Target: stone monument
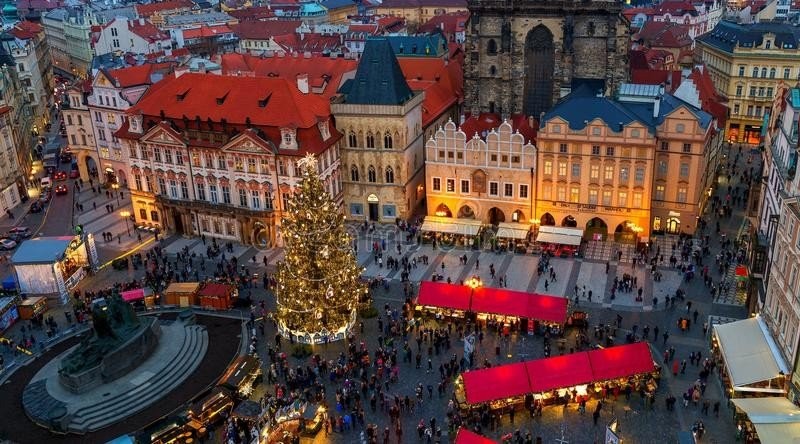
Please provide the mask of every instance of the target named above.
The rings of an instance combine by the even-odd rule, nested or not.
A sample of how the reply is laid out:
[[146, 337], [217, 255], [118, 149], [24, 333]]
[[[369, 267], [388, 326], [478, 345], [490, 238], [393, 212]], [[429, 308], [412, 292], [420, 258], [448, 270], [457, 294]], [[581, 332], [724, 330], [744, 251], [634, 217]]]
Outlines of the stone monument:
[[158, 345], [161, 334], [161, 329], [158, 319], [154, 317], [138, 318], [131, 306], [125, 302], [116, 290], [107, 300], [105, 306], [96, 305], [92, 312], [93, 328], [73, 351], [61, 361], [58, 373], [60, 384], [72, 393], [80, 394], [125, 375], [145, 361]]

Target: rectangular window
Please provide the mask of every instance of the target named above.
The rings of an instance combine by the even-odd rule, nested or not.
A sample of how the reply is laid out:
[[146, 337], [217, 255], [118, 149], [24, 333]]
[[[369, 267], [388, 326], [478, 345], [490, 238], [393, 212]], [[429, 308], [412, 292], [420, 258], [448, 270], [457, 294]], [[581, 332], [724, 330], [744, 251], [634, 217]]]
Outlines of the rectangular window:
[[739, 77], [744, 77], [745, 75], [745, 66], [739, 66], [739, 70], [738, 73]]
[[635, 182], [638, 184], [642, 184], [644, 181], [645, 175], [645, 171], [644, 167], [637, 167], [635, 170]]
[[642, 199], [643, 197], [641, 192], [634, 192], [633, 195], [633, 200], [632, 205], [633, 203], [633, 208], [642, 208]]
[[616, 204], [620, 207], [627, 207], [628, 203], [627, 199], [628, 195], [629, 194], [625, 191], [622, 191], [618, 192], [618, 204]]
[[590, 168], [590, 179], [596, 180], [599, 179], [599, 165], [591, 165]]
[[741, 97], [743, 93], [743, 87], [742, 85], [738, 85], [736, 88], [736, 95], [737, 97]]
[[570, 202], [576, 203], [579, 202], [580, 196], [580, 188], [578, 187], [571, 187], [570, 190]]
[[256, 173], [256, 159], [254, 158], [247, 158], [247, 173], [254, 174]]
[[223, 203], [226, 204], [231, 204], [230, 187], [225, 185], [221, 186], [222, 191]]
[[659, 160], [658, 163], [658, 172], [659, 176], [666, 176], [668, 169], [668, 162], [665, 160]]
[[145, 180], [145, 184], [148, 192], [152, 192], [154, 191], [152, 181], [152, 176], [148, 175], [146, 175], [144, 176]]
[[596, 189], [590, 189], [589, 192], [588, 203], [591, 205], [597, 205], [598, 201], [598, 190]]
[[435, 191], [441, 191], [441, 179], [437, 177], [433, 177], [435, 178], [432, 178], [432, 190]]
[[243, 207], [247, 207], [247, 194], [245, 189], [241, 188], [238, 190], [239, 196], [239, 206]]
[[351, 215], [355, 216], [359, 216], [363, 215], [363, 204], [357, 203], [351, 203], [350, 206], [350, 211]]
[[177, 182], [174, 180], [170, 180], [169, 184], [170, 186], [170, 197], [174, 199], [178, 199]]
[[134, 174], [135, 189], [138, 190], [143, 190], [142, 185], [141, 175], [137, 174]]
[[161, 148], [157, 147], [153, 147], [153, 153], [154, 161], [157, 162], [162, 163]]
[[267, 210], [271, 210], [274, 208], [273, 203], [273, 197], [271, 192], [267, 191], [265, 194], [265, 204], [264, 208]]
[[182, 199], [189, 199], [188, 184], [185, 180], [180, 182], [181, 189], [181, 193]]
[[214, 169], [213, 160], [213, 156], [209, 153], [205, 153], [204, 156], [204, 164], [205, 168], [210, 169]]
[[289, 194], [287, 193], [281, 193], [281, 202], [283, 206], [284, 209], [288, 209], [289, 203], [288, 205], [289, 199]]
[[612, 165], [606, 165], [604, 168], [604, 180], [608, 182], [612, 182], [613, 181], [614, 171], [614, 166]]
[[163, 177], [158, 177], [157, 180], [159, 188], [159, 192], [162, 196], [167, 194], [165, 180]]
[[251, 208], [258, 210], [261, 208], [261, 196], [259, 191], [257, 190], [251, 190]]
[[545, 200], [551, 200], [552, 198], [552, 185], [548, 183], [543, 185], [542, 194], [542, 198]]
[[654, 199], [657, 200], [664, 200], [665, 196], [665, 186], [663, 185], [657, 185], [655, 188]]
[[612, 204], [612, 191], [610, 190], [604, 190], [603, 193], [603, 200], [602, 204], [605, 206], [611, 206]]
[[95, 111], [95, 121], [97, 122], [101, 122], [102, 124], [102, 115], [99, 111]]
[[691, 145], [690, 143], [684, 143], [683, 146], [683, 152], [686, 153], [690, 153], [692, 152]]
[[191, 165], [194, 167], [198, 167], [198, 169], [201, 165], [201, 162], [199, 153], [195, 152], [191, 152]]
[[568, 153], [568, 146], [566, 143], [563, 143], [559, 144], [559, 153]]
[[567, 174], [567, 163], [565, 162], [559, 162], [558, 167], [558, 175], [562, 177], [565, 177]]
[[150, 159], [149, 158], [148, 150], [146, 147], [142, 147], [141, 152], [141, 159], [146, 161]]
[[210, 201], [215, 204], [218, 203], [218, 189], [216, 185], [215, 184], [211, 184], [210, 183], [209, 188]]
[[198, 200], [205, 201], [206, 199], [206, 195], [205, 186], [202, 182], [195, 185], [197, 185], [197, 196]]
[[260, 164], [259, 169], [260, 167], [260, 173], [263, 175], [268, 175], [269, 173], [269, 168], [268, 159], [263, 157], [259, 159]]
[[544, 163], [543, 173], [546, 175], [552, 175], [553, 165], [552, 166], [552, 161], [548, 160], [547, 159]]
[[504, 183], [504, 197], [513, 197], [513, 184], [506, 183], [505, 185]]
[[528, 185], [526, 184], [520, 184], [519, 187], [519, 198], [522, 199], [527, 199], [528, 197]]
[[98, 129], [98, 138], [100, 141], [104, 141], [108, 140], [106, 138], [105, 131], [102, 129]]
[[688, 191], [686, 187], [679, 187], [678, 190], [677, 197], [677, 201], [681, 203], [686, 203], [687, 199]]
[[595, 145], [591, 147], [591, 154], [594, 155], [600, 155], [600, 147], [599, 145]]
[[608, 146], [606, 150], [606, 156], [614, 156], [615, 150], [615, 148], [611, 146]]
[[679, 173], [681, 178], [688, 178], [689, 176], [689, 164], [687, 163], [681, 163], [680, 165], [680, 169]]
[[567, 187], [559, 185], [557, 189], [557, 200], [563, 202], [567, 200], [566, 195], [566, 188]]
[[751, 86], [749, 92], [750, 97], [755, 97], [756, 95], [757, 88], [755, 86]]
[[165, 157], [165, 163], [172, 164], [173, 162], [173, 157], [172, 150], [168, 149], [165, 149], [164, 153]]
[[663, 141], [662, 141], [660, 145], [660, 149], [663, 151], [668, 151], [669, 149], [669, 142]]
[[581, 173], [581, 164], [579, 163], [573, 163], [571, 167], [571, 174], [573, 178], [579, 178]]
[[455, 191], [455, 179], [446, 179], [446, 192], [450, 193], [454, 193]]
[[226, 170], [226, 159], [224, 155], [219, 155], [217, 159], [217, 169], [222, 170]]
[[470, 184], [469, 180], [461, 180], [460, 184], [461, 186], [461, 193], [464, 194], [469, 194], [470, 192]]
[[784, 69], [784, 79], [789, 79], [791, 74], [791, 68], [787, 68], [789, 67], [785, 68]]
[[620, 185], [621, 184], [627, 184], [629, 180], [629, 168], [627, 167], [620, 167], [619, 178]]
[[489, 195], [492, 196], [498, 196], [499, 194], [499, 186], [498, 182], [489, 182]]
[[184, 165], [183, 152], [180, 150], [176, 150], [175, 157], [177, 166], [178, 165]]
[[239, 172], [243, 172], [244, 170], [244, 165], [242, 157], [238, 156], [234, 156], [234, 167], [235, 171]]

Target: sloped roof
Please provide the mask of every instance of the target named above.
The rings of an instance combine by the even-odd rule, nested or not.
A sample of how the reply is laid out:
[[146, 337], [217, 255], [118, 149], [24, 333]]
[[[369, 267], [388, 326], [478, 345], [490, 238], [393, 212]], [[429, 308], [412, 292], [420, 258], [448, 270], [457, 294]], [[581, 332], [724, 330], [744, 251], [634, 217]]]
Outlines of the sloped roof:
[[342, 43], [339, 36], [335, 35], [328, 35], [317, 33], [307, 33], [303, 34], [293, 33], [292, 34], [278, 35], [273, 37], [274, 42], [278, 44], [288, 52], [298, 52], [302, 53], [309, 52], [313, 54], [320, 54], [334, 51], [341, 47]]
[[343, 89], [346, 96], [346, 102], [353, 104], [395, 105], [403, 104], [411, 98], [413, 94], [406, 80], [387, 38], [371, 38], [366, 41], [364, 50], [354, 79], [346, 83]]
[[426, 126], [455, 104], [463, 101], [463, 71], [460, 63], [454, 62], [448, 62], [439, 58], [399, 58], [398, 62], [409, 86], [413, 91], [425, 91], [422, 113], [423, 126]]
[[699, 15], [693, 4], [687, 1], [681, 0], [667, 0], [655, 6], [654, 15], [665, 15], [667, 14], [681, 16], [688, 14], [694, 16]]
[[220, 35], [232, 33], [232, 29], [226, 24], [216, 25], [212, 26], [202, 25], [200, 27], [182, 30], [184, 39], [210, 38]]
[[169, 1], [156, 2], [145, 4], [137, 4], [134, 6], [139, 17], [149, 17], [158, 12], [171, 11], [194, 7], [196, 5], [190, 0], [167, 0]]
[[692, 40], [689, 33], [692, 27], [688, 25], [677, 24], [672, 22], [659, 22], [648, 20], [637, 34], [639, 40], [644, 41], [647, 46], [652, 47], [680, 48], [692, 45]]
[[788, 23], [770, 22], [764, 22], [748, 24], [739, 24], [728, 21], [720, 21], [712, 31], [699, 36], [698, 41], [731, 54], [737, 45], [746, 48], [752, 48], [761, 45], [765, 34], [772, 33], [776, 35], [773, 47], [797, 50], [800, 43], [800, 28], [795, 27]]
[[458, 12], [438, 15], [433, 17], [419, 27], [419, 32], [426, 33], [436, 30], [441, 30], [448, 33], [464, 32], [468, 20], [470, 15], [468, 11], [461, 12]]
[[169, 40], [170, 36], [158, 29], [155, 25], [146, 20], [142, 24], [137, 20], [130, 20], [128, 23], [128, 27], [130, 31], [150, 43], [153, 43], [157, 41]]
[[467, 11], [467, 0], [385, 0], [377, 7], [386, 8], [409, 8], [432, 7], [439, 7], [462, 8]]
[[61, 236], [57, 237], [40, 237], [26, 240], [22, 242], [11, 258], [12, 264], [42, 264], [53, 263], [59, 261], [70, 244], [75, 238], [74, 236]]
[[[459, 128], [466, 135], [468, 139], [477, 134], [480, 138], [485, 139], [487, 133], [494, 129], [498, 128], [503, 122], [499, 114], [491, 113], [481, 113], [477, 116], [473, 116], [466, 112], [464, 121]], [[521, 134], [524, 138], [526, 143], [535, 141], [538, 128], [538, 124], [535, 119], [530, 119], [521, 114], [512, 114], [510, 123], [513, 129]]]
[[263, 20], [275, 17], [275, 14], [271, 8], [267, 6], [260, 6], [256, 7], [252, 7], [243, 9], [227, 11], [227, 14], [241, 21], [246, 21], [250, 20], [257, 21]]
[[447, 54], [448, 49], [447, 40], [440, 32], [434, 32], [427, 34], [407, 35], [387, 36], [386, 38], [390, 44], [395, 54], [399, 57], [439, 57]]
[[244, 21], [232, 26], [232, 30], [242, 39], [266, 40], [272, 37], [286, 35], [295, 34], [297, 29], [302, 23], [302, 21], [296, 20], [271, 20], [269, 21]]
[[148, 85], [154, 83], [152, 76], [155, 73], [167, 73], [172, 71], [177, 64], [174, 62], [168, 62], [164, 63], [148, 63], [141, 65], [118, 69], [111, 70], [107, 72], [108, 76], [112, 79], [118, 82], [118, 87], [124, 88], [141, 85]]
[[25, 20], [23, 20], [15, 24], [9, 31], [12, 35], [18, 39], [22, 40], [26, 40], [35, 38], [43, 29], [41, 25], [37, 23]]

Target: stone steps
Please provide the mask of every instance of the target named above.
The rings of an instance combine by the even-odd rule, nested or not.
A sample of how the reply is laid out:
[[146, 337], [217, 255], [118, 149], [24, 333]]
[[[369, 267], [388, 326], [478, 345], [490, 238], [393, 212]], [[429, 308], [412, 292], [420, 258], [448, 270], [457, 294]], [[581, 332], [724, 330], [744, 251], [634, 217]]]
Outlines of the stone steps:
[[54, 409], [60, 407], [65, 407], [64, 403], [52, 397], [49, 393], [46, 386], [47, 380], [43, 379], [30, 384], [23, 392], [23, 399], [22, 399], [24, 410], [31, 420], [45, 427], [50, 427], [48, 421], [49, 413]]
[[146, 382], [130, 391], [89, 406], [84, 407], [74, 412], [70, 423], [68, 427], [71, 432], [84, 433], [95, 431], [119, 421], [143, 409], [168, 393], [187, 378], [197, 367], [205, 355], [208, 345], [208, 337], [203, 326], [188, 326], [179, 354]]

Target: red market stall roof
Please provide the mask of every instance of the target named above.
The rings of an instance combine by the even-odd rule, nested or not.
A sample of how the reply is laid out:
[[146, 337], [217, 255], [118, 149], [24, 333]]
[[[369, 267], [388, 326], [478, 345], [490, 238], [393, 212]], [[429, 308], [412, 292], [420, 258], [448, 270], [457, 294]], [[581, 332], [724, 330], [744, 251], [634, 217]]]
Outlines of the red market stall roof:
[[443, 283], [439, 282], [423, 281], [420, 285], [418, 300], [419, 305], [453, 309], [465, 311], [469, 310], [471, 288], [466, 286]]
[[140, 288], [122, 292], [121, 295], [122, 299], [127, 302], [144, 299], [144, 290]]
[[593, 375], [595, 381], [609, 380], [611, 379], [650, 372], [655, 369], [653, 358], [649, 346], [645, 341], [626, 345], [596, 350], [587, 352]]
[[531, 392], [525, 363], [516, 363], [462, 373], [463, 377], [466, 399], [468, 403], [475, 404], [487, 402], [499, 399], [520, 396]]
[[216, 283], [209, 283], [199, 292], [199, 296], [214, 297], [226, 297], [229, 293], [230, 295], [231, 287], [228, 285]]
[[469, 430], [465, 428], [460, 428], [455, 439], [455, 444], [496, 444], [496, 442], [490, 439]]
[[588, 354], [583, 352], [564, 355], [525, 362], [531, 385], [531, 391], [539, 393], [570, 386], [587, 383], [593, 380], [593, 376]]
[[514, 316], [544, 321], [562, 323], [566, 322], [568, 301], [566, 298], [494, 288], [483, 287], [476, 289], [472, 304], [472, 311], [480, 313], [488, 313]]
[[748, 276], [748, 272], [747, 267], [743, 265], [740, 265], [736, 267], [735, 272], [736, 277], [743, 278], [749, 277]]
[[467, 286], [427, 281], [423, 281], [420, 286], [417, 304], [425, 306], [429, 306], [481, 313], [520, 317], [550, 322], [565, 323], [567, 316], [568, 301], [566, 298], [487, 287], [481, 287], [474, 290]]

